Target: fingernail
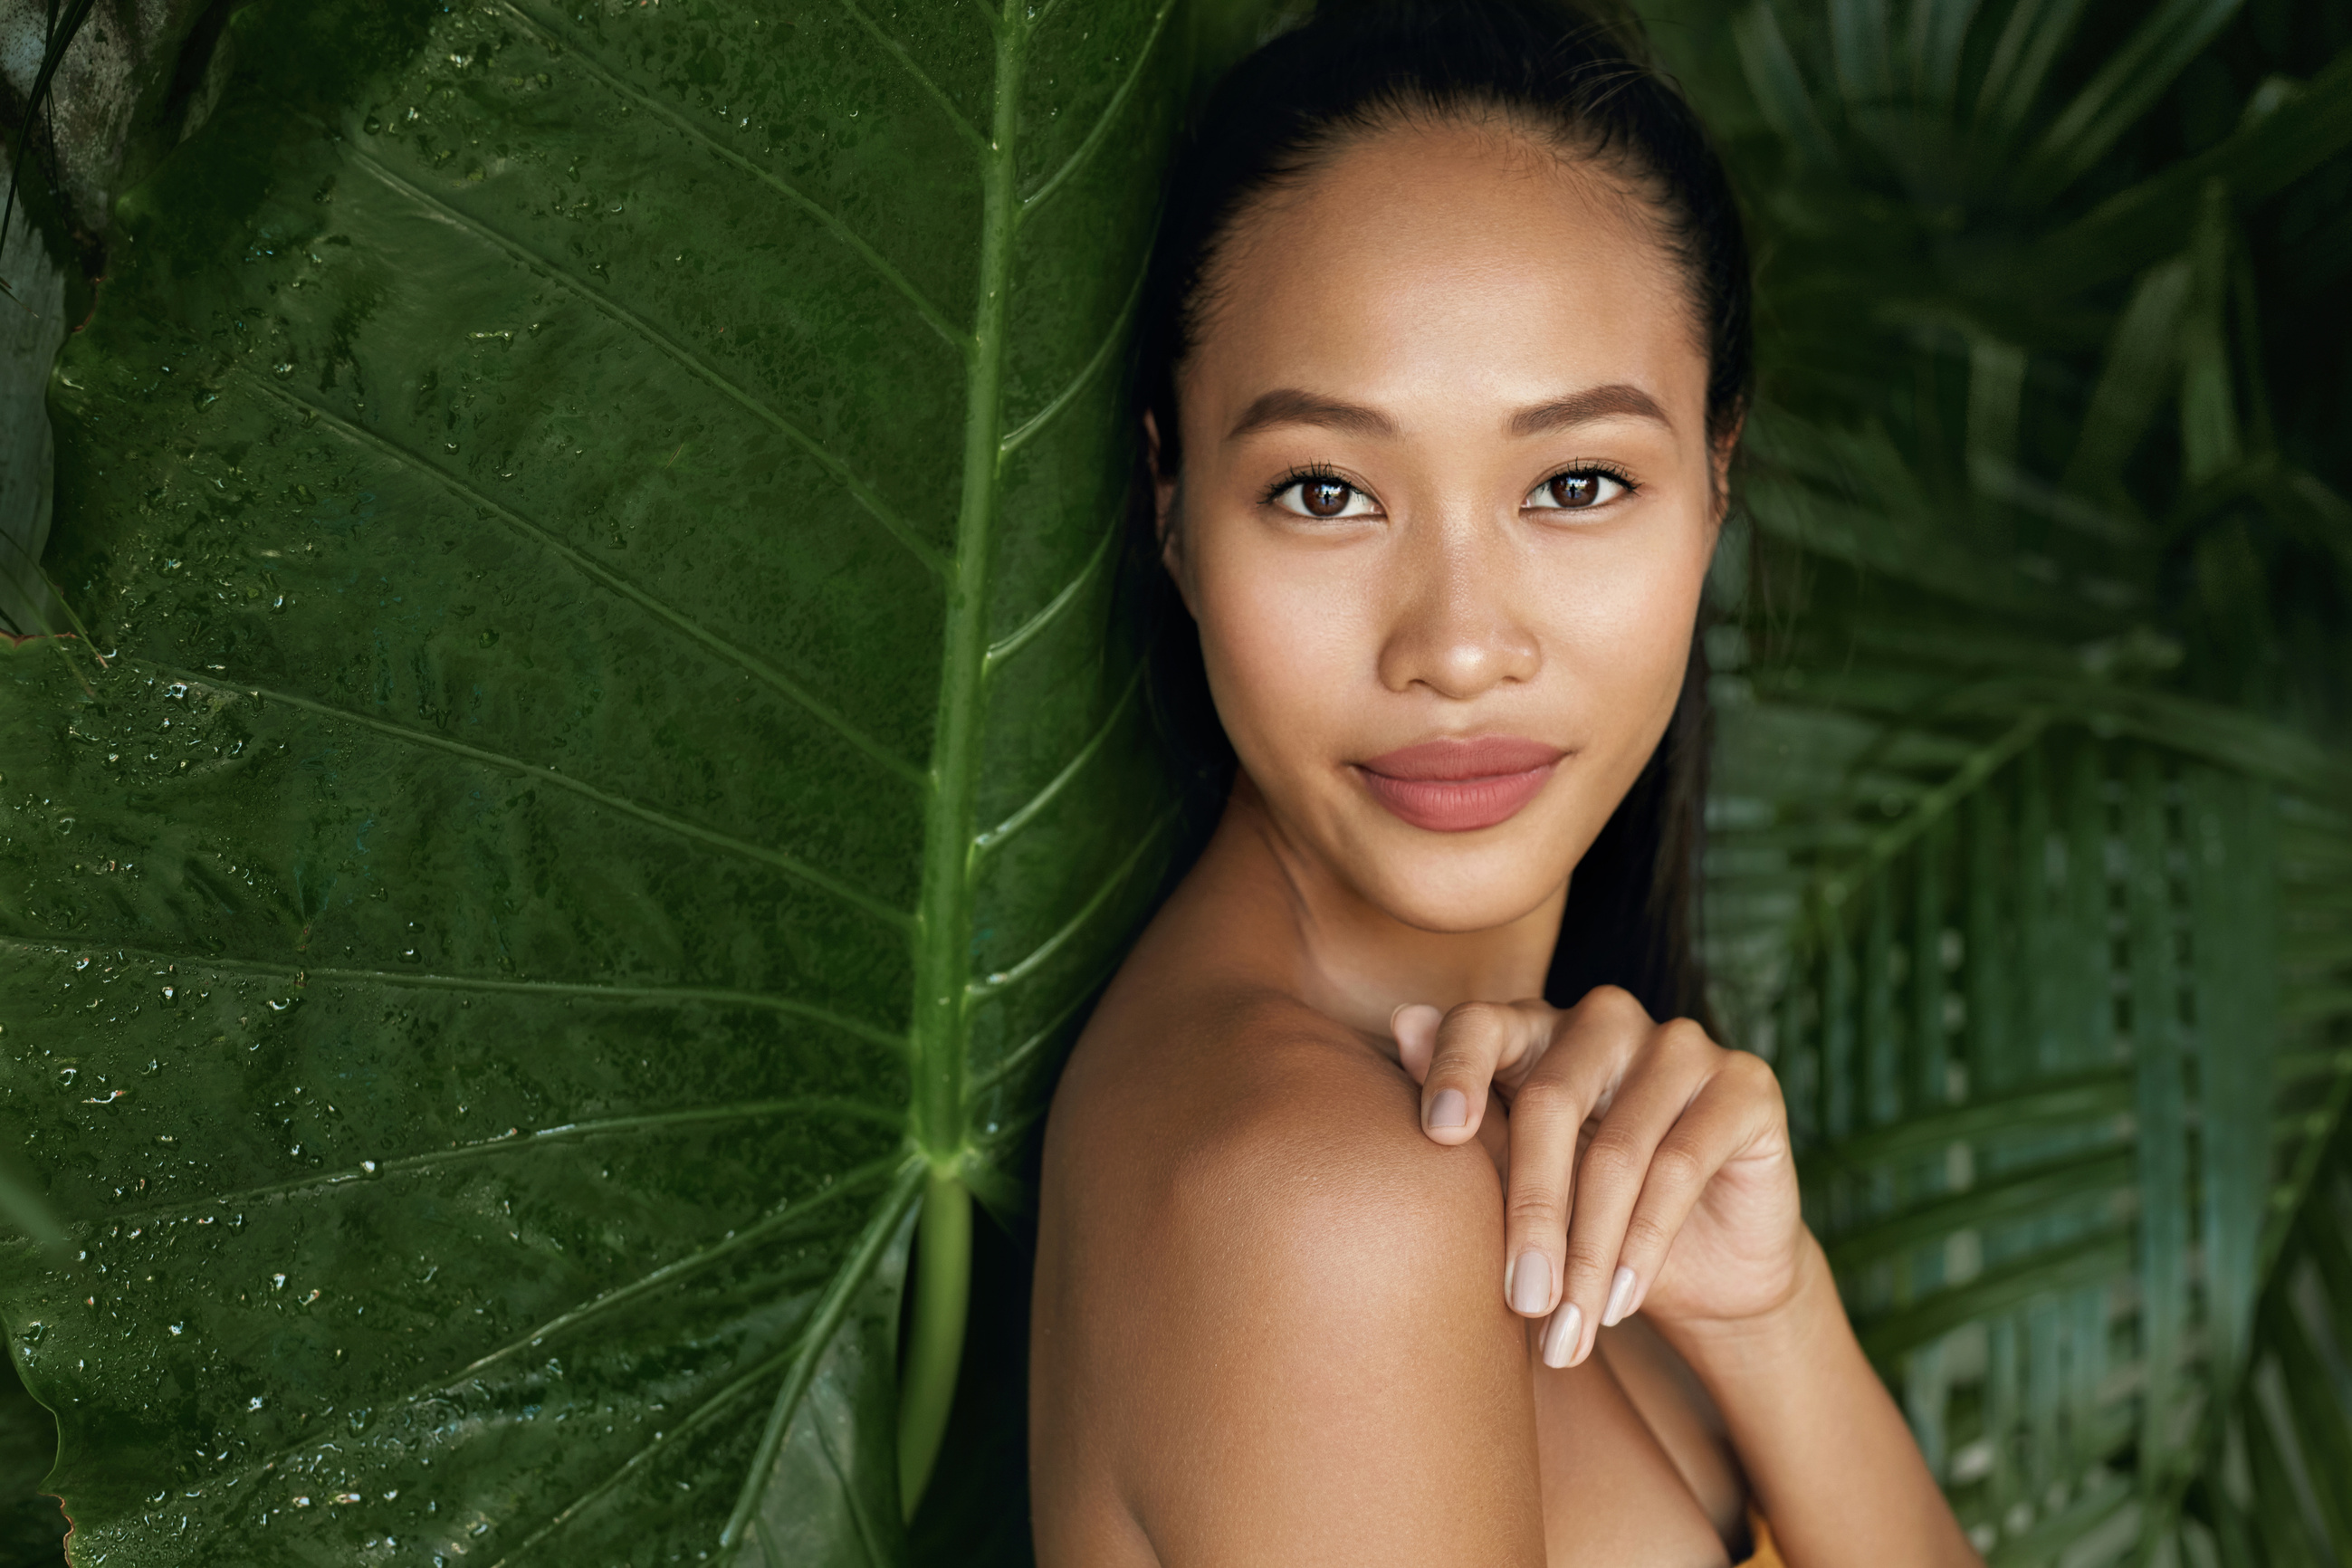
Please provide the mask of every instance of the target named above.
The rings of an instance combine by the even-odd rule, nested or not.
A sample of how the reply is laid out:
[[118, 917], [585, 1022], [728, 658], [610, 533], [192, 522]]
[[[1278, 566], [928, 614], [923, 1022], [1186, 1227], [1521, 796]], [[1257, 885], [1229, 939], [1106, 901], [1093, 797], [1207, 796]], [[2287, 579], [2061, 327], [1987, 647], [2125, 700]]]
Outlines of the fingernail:
[[1542, 1358], [1547, 1367], [1565, 1368], [1581, 1338], [1581, 1311], [1575, 1303], [1567, 1303], [1554, 1314], [1546, 1331], [1541, 1348]]
[[1601, 1320], [1602, 1327], [1614, 1327], [1625, 1316], [1631, 1306], [1637, 1280], [1633, 1272], [1629, 1267], [1620, 1266], [1615, 1272]]
[[1433, 1129], [1460, 1128], [1466, 1124], [1466, 1097], [1459, 1089], [1446, 1089], [1439, 1092], [1431, 1102], [1428, 1117], [1428, 1126]]
[[1512, 1310], [1525, 1317], [1541, 1313], [1549, 1305], [1551, 1283], [1549, 1258], [1540, 1252], [1531, 1249], [1520, 1255], [1507, 1282], [1507, 1290]]

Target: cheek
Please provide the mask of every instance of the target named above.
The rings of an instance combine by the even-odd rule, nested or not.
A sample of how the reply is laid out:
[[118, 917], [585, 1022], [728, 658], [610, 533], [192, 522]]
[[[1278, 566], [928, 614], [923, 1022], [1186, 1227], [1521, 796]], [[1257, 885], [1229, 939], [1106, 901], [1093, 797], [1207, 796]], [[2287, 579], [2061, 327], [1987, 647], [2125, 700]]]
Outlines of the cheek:
[[1220, 540], [1197, 558], [1194, 585], [1203, 658], [1217, 707], [1229, 736], [1255, 777], [1301, 764], [1339, 729], [1352, 705], [1344, 696], [1376, 661], [1366, 645], [1369, 625], [1363, 584], [1355, 583], [1341, 560], [1257, 552]]
[[1676, 529], [1670, 547], [1654, 538], [1600, 559], [1587, 558], [1552, 577], [1548, 634], [1549, 653], [1569, 666], [1572, 680], [1595, 705], [1591, 717], [1611, 730], [1623, 730], [1626, 745], [1643, 745], [1644, 734], [1672, 708], [1678, 693], [1710, 556], [1711, 531], [1696, 522]]

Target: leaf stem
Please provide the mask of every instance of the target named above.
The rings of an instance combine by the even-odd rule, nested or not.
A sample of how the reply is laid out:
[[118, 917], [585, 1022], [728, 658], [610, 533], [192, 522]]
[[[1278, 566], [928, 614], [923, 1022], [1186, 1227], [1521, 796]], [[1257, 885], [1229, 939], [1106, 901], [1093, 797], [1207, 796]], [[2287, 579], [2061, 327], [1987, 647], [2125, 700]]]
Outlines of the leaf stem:
[[995, 39], [994, 99], [990, 134], [982, 160], [982, 226], [972, 351], [969, 354], [961, 489], [953, 552], [946, 568], [947, 612], [925, 830], [923, 876], [914, 936], [910, 1138], [932, 1171], [920, 1232], [921, 1260], [899, 1439], [902, 1506], [910, 1516], [935, 1460], [952, 1396], [969, 1295], [970, 1194], [954, 1173], [965, 1152], [969, 1103], [966, 1071], [973, 1005], [970, 979], [975, 883], [981, 865], [976, 836], [994, 532], [1002, 486], [1004, 363], [1018, 205], [1016, 141], [1030, 26], [1009, 9]]
[[957, 1382], [969, 1304], [971, 1247], [971, 1199], [969, 1190], [952, 1171], [934, 1166], [929, 1175], [918, 1232], [917, 1300], [899, 1407], [898, 1461], [902, 1512], [910, 1520], [928, 1482], [942, 1444]]

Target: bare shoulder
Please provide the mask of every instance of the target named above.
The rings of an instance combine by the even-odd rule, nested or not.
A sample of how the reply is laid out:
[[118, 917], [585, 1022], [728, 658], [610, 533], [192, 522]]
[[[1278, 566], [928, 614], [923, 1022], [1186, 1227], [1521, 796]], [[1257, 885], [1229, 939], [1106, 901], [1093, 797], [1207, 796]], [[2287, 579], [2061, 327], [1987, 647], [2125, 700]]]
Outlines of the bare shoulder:
[[1393, 1063], [1339, 1025], [1281, 995], [1236, 994], [1099, 1017], [1070, 1066], [1048, 1130], [1033, 1352], [1034, 1476], [1042, 1563], [1087, 1561], [1087, 1549], [1054, 1550], [1063, 1526], [1089, 1518], [1139, 1531], [1158, 1561], [1539, 1561], [1539, 1499], [1523, 1333], [1502, 1302], [1500, 1183], [1485, 1150], [1436, 1146], [1418, 1131], [1416, 1089]]
[[1099, 1020], [1076, 1052], [1053, 1110], [1045, 1179], [1078, 1207], [1111, 1206], [1122, 1223], [1145, 1225], [1171, 1243], [1205, 1227], [1224, 1255], [1260, 1239], [1288, 1255], [1301, 1226], [1344, 1244], [1359, 1231], [1349, 1215], [1392, 1229], [1419, 1209], [1438, 1231], [1472, 1214], [1497, 1222], [1500, 1191], [1491, 1161], [1477, 1149], [1443, 1149], [1419, 1132], [1416, 1088], [1396, 1065], [1350, 1031], [1292, 998], [1268, 993], [1196, 995], [1181, 1008], [1132, 1011]]

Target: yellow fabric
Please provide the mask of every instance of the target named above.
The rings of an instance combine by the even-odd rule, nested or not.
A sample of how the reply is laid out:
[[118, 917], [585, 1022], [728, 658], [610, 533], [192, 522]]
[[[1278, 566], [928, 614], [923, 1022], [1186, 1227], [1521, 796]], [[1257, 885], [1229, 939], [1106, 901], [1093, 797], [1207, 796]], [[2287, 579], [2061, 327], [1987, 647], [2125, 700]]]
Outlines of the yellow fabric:
[[1736, 1568], [1786, 1568], [1778, 1552], [1767, 1522], [1762, 1516], [1750, 1510], [1749, 1518], [1754, 1542], [1753, 1554]]

